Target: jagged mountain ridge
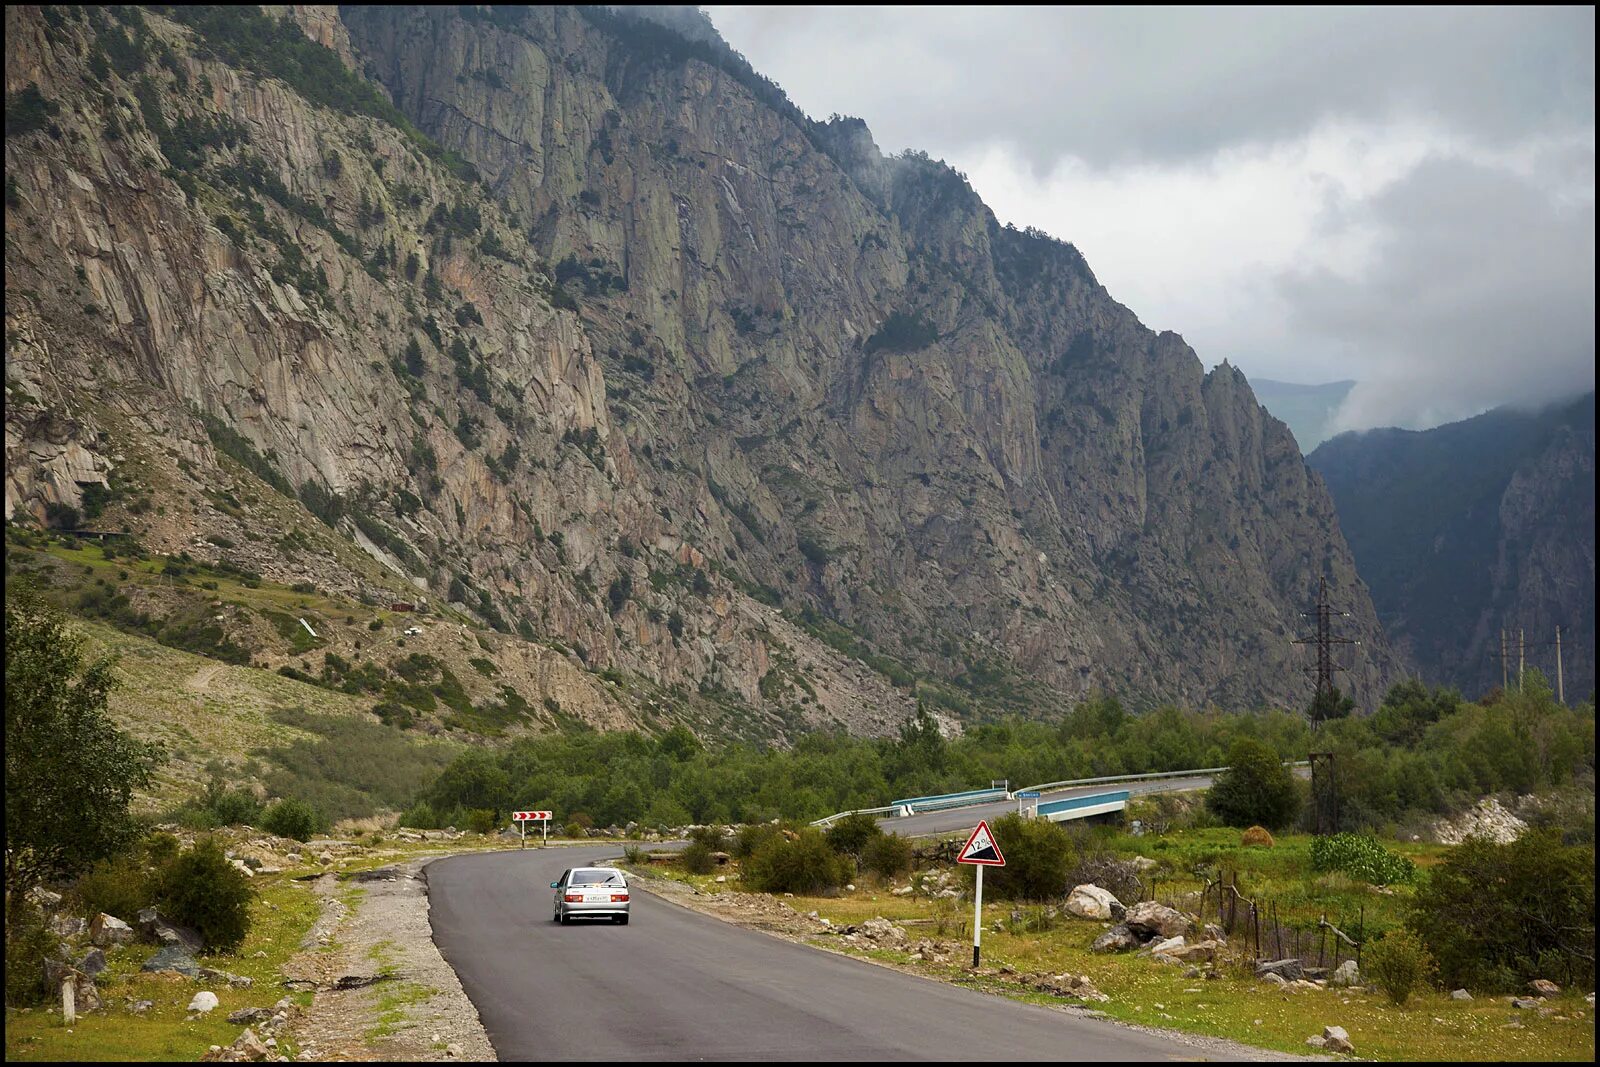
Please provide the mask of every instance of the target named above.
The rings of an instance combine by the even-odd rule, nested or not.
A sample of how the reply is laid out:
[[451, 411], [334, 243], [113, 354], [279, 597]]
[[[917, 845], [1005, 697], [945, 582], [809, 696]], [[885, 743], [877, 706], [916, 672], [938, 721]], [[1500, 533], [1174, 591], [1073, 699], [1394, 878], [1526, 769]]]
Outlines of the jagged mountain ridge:
[[1530, 647], [1526, 660], [1556, 682], [1554, 630], [1563, 627], [1563, 670], [1569, 702], [1583, 699], [1593, 692], [1595, 675], [1595, 394], [1533, 412], [1504, 408], [1425, 431], [1390, 429], [1344, 434], [1327, 441], [1307, 458], [1326, 480], [1384, 625], [1429, 681], [1457, 686], [1473, 696], [1501, 684], [1500, 630], [1510, 630], [1508, 676], [1516, 678], [1518, 629]]
[[857, 120], [812, 123], [715, 46], [594, 9], [298, 8], [288, 15], [353, 72], [339, 93], [312, 101], [277, 37], [258, 49], [222, 16], [148, 13], [141, 27], [26, 9], [8, 11], [7, 94], [37, 85], [58, 127], [8, 137], [8, 303], [7, 510], [39, 513], [107, 479], [120, 499], [160, 481], [185, 514], [124, 516], [152, 546], [189, 544], [197, 527], [246, 525], [207, 495], [221, 483], [262, 487], [220, 443], [237, 433], [290, 490], [383, 565], [369, 569], [330, 549], [258, 556], [263, 569], [371, 595], [408, 579], [506, 629], [580, 648], [582, 663], [670, 687], [708, 690], [800, 723], [886, 729], [919, 693], [952, 713], [1059, 705], [1095, 688], [1149, 700], [1301, 703], [1300, 654], [1286, 642], [1322, 571], [1347, 595], [1364, 643], [1350, 680], [1370, 697], [1394, 666], [1319, 482], [1234, 369], [1204, 372], [1178, 336], [1152, 334], [1101, 289], [1075, 248], [999, 225], [959, 174], [926, 158], [884, 159]]

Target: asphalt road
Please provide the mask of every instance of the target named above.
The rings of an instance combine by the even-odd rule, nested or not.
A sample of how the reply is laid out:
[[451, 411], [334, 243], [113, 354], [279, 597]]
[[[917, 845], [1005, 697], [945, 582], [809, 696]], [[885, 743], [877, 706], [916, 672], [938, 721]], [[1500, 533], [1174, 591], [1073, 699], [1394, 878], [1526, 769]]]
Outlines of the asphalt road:
[[603, 846], [470, 855], [439, 860], [427, 867], [433, 938], [462, 981], [501, 1060], [1024, 1060], [1161, 1060], [1205, 1058], [1193, 1045], [1092, 1019], [965, 990], [795, 944], [685, 909], [642, 892], [634, 892], [631, 925], [551, 923], [551, 883], [566, 868], [606, 857]]
[[[972, 829], [981, 820], [994, 818], [1018, 811], [1018, 801], [995, 802], [905, 817], [880, 817], [883, 827], [906, 836], [918, 836]], [[1030, 805], [1090, 794], [1126, 790], [1135, 795], [1147, 793], [1187, 791], [1209, 787], [1212, 780], [1208, 775], [1192, 778], [1156, 780], [1077, 787], [1045, 793], [1038, 801], [1028, 801]]]

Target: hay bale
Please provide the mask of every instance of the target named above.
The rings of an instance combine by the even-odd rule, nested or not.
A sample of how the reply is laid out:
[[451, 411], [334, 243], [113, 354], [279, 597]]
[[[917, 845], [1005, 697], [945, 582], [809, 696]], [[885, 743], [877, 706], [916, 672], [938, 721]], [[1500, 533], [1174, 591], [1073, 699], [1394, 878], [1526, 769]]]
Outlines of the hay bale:
[[1242, 833], [1242, 845], [1246, 847], [1252, 847], [1273, 848], [1275, 843], [1269, 831], [1262, 826], [1257, 825], [1249, 828]]

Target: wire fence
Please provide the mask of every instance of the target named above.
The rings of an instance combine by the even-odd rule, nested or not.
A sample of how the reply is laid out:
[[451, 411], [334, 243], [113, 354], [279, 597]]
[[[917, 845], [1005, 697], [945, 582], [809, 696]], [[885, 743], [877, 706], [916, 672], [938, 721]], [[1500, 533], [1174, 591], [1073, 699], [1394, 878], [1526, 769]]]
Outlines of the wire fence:
[[1359, 909], [1353, 936], [1329, 921], [1326, 912], [1321, 914], [1314, 928], [1291, 924], [1282, 918], [1276, 900], [1260, 901], [1240, 893], [1237, 870], [1219, 869], [1203, 875], [1204, 885], [1200, 895], [1199, 918], [1203, 926], [1208, 915], [1214, 915], [1216, 925], [1230, 941], [1241, 943], [1255, 961], [1298, 959], [1307, 974], [1317, 976], [1333, 972], [1344, 960], [1353, 959], [1359, 970], [1365, 934], [1364, 906]]

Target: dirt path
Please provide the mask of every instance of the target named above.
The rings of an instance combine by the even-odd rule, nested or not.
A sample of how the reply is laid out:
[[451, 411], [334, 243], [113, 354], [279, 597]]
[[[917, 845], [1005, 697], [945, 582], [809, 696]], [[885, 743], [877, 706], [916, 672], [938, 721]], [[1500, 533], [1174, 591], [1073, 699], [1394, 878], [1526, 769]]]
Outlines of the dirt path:
[[416, 1061], [496, 1059], [474, 1007], [432, 941], [426, 880], [422, 867], [437, 856], [428, 856], [372, 871], [360, 872], [343, 881], [329, 873], [313, 885], [323, 902], [323, 914], [301, 945], [303, 950], [286, 968], [287, 978], [316, 988], [314, 1001], [291, 1025], [301, 1060]]
[[215, 663], [200, 668], [184, 682], [184, 687], [191, 691], [199, 692], [207, 690], [211, 682], [224, 668], [225, 664]]

